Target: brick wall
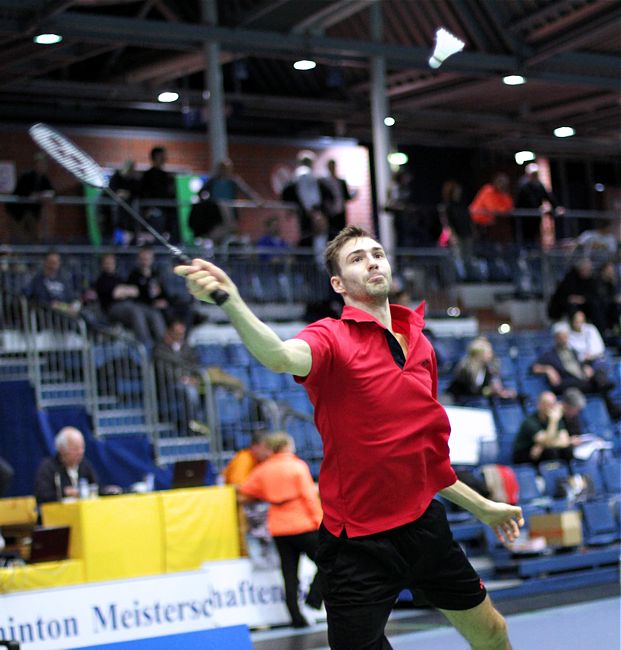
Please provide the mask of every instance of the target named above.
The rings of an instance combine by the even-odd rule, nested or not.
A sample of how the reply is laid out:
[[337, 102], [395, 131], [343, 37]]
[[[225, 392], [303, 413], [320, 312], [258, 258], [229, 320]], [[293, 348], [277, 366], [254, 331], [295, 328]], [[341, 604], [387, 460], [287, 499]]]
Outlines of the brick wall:
[[[132, 132], [125, 129], [107, 130], [65, 129], [66, 134], [104, 167], [117, 168], [128, 158], [135, 159], [139, 171], [149, 167], [149, 153], [152, 147], [159, 145], [165, 146], [168, 153], [168, 170], [207, 174], [211, 169], [209, 143], [202, 135], [195, 135], [142, 131]], [[269, 199], [277, 199], [278, 180], [293, 170], [297, 153], [302, 147], [277, 141], [232, 140], [229, 144], [229, 154], [235, 165], [237, 173], [261, 195]], [[348, 221], [371, 227], [372, 206], [368, 149], [364, 147], [338, 143], [327, 147], [311, 148], [318, 155], [315, 168], [320, 175], [324, 175], [327, 159], [335, 158], [339, 175], [347, 180], [350, 187], [357, 190], [357, 197], [348, 204]], [[43, 211], [48, 236], [60, 243], [72, 243], [86, 238], [86, 226], [83, 209], [79, 207], [53, 205]], [[37, 149], [25, 128], [11, 130], [5, 127], [0, 134], [1, 141], [0, 158], [15, 162], [17, 176], [32, 168], [32, 158]], [[49, 177], [58, 195], [78, 195], [82, 192], [79, 183], [55, 163], [49, 162]], [[261, 233], [265, 218], [274, 214], [270, 209], [240, 210], [241, 228], [254, 239]], [[294, 242], [298, 234], [296, 218], [282, 210], [283, 236]], [[0, 206], [0, 242], [11, 241], [12, 223], [4, 208]]]

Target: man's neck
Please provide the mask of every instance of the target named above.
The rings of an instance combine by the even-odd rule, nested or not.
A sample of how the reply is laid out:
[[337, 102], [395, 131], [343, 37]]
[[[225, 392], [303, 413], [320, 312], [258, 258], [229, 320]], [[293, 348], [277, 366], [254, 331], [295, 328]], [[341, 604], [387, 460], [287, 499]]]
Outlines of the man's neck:
[[346, 305], [357, 308], [370, 314], [385, 326], [385, 327], [392, 332], [392, 319], [387, 298], [380, 303], [369, 301], [346, 300]]

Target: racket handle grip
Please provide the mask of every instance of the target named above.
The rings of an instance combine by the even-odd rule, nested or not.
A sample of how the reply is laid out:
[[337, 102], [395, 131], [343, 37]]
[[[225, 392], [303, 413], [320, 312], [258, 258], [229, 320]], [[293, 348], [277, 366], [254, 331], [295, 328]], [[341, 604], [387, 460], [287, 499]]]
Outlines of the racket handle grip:
[[212, 292], [209, 295], [216, 305], [220, 306], [227, 301], [229, 297], [229, 293], [221, 289], [217, 289]]
[[[216, 305], [220, 306], [229, 299], [229, 294], [225, 291], [221, 289], [217, 289], [209, 294], [212, 299]], [[181, 251], [179, 251], [174, 254], [176, 261], [182, 264], [186, 265], [190, 265], [192, 261], [186, 254]]]

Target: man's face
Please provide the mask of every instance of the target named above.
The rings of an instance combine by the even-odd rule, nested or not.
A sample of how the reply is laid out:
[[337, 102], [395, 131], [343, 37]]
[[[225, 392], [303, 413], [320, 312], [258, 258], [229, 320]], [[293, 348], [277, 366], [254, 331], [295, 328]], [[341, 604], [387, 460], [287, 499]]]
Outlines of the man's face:
[[562, 330], [555, 333], [555, 342], [557, 347], [562, 349], [568, 347], [569, 334], [566, 330]]
[[55, 253], [51, 253], [46, 256], [43, 267], [44, 273], [48, 276], [52, 276], [56, 274], [60, 270], [61, 264], [61, 260], [59, 255]]
[[169, 329], [169, 335], [173, 342], [181, 344], [184, 342], [186, 330], [185, 326], [181, 323], [173, 323]]
[[382, 302], [386, 300], [392, 284], [391, 268], [381, 244], [369, 237], [353, 238], [345, 243], [339, 252], [338, 260], [339, 274], [334, 276], [331, 280], [334, 290], [342, 295], [344, 299], [367, 301]]
[[102, 258], [101, 266], [103, 271], [107, 273], [114, 273], [116, 269], [116, 258], [112, 255], [107, 255]]
[[557, 399], [555, 395], [550, 392], [546, 392], [541, 395], [539, 399], [538, 406], [538, 410], [541, 416], [547, 417], [550, 412], [555, 406], [557, 403]]
[[139, 252], [138, 257], [138, 266], [142, 269], [151, 269], [153, 262], [153, 251], [144, 250]]
[[273, 452], [271, 450], [265, 443], [262, 442], [251, 445], [251, 452], [258, 463], [262, 462], [271, 456]]
[[69, 437], [64, 447], [59, 450], [59, 454], [64, 466], [69, 468], [78, 466], [82, 460], [84, 456], [85, 447], [83, 437], [76, 432]]

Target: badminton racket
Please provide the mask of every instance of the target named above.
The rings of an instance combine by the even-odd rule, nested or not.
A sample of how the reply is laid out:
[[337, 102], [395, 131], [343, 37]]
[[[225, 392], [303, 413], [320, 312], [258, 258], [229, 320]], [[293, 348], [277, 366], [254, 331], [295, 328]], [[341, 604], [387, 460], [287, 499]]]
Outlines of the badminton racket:
[[[169, 251], [178, 262], [184, 264], [191, 264], [190, 258], [180, 249], [173, 245], [141, 216], [139, 212], [109, 188], [102, 169], [95, 160], [61, 133], [44, 123], [38, 123], [30, 126], [29, 133], [38, 146], [66, 170], [82, 182], [99, 189], [108, 197], [123, 209]], [[217, 289], [210, 294], [211, 299], [218, 305], [222, 305], [229, 297], [228, 293], [221, 289]]]

